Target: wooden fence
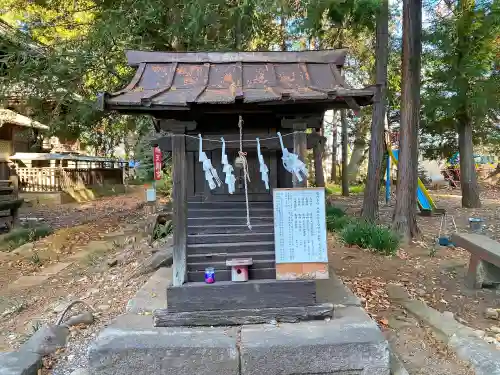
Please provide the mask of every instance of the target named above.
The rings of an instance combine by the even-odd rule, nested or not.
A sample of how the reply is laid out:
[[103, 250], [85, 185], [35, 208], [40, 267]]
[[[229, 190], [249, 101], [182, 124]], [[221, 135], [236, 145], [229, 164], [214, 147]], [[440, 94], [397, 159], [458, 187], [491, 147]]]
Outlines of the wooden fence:
[[19, 190], [22, 192], [55, 192], [62, 191], [69, 188], [77, 189], [92, 185], [119, 184], [123, 184], [123, 170], [116, 168], [81, 169], [67, 168], [16, 168], [16, 172], [19, 178]]

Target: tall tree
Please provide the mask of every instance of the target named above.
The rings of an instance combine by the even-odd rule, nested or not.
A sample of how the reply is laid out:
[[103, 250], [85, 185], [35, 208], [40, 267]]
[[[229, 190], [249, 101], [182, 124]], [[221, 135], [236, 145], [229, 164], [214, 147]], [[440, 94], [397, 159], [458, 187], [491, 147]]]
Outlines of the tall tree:
[[334, 112], [332, 118], [332, 122], [331, 126], [332, 130], [332, 145], [331, 152], [332, 156], [331, 175], [330, 179], [332, 183], [337, 183], [338, 178], [337, 175], [337, 148], [338, 150], [337, 138], [338, 134], [337, 133], [337, 117], [336, 112]]
[[372, 114], [371, 135], [369, 155], [367, 180], [364, 195], [362, 213], [363, 217], [369, 220], [375, 220], [378, 214], [378, 201], [380, 189], [381, 171], [383, 154], [384, 138], [384, 132], [386, 101], [387, 79], [389, 28], [389, 9], [388, 0], [382, 0], [377, 18], [376, 35], [376, 81], [379, 86], [378, 100], [374, 105]]
[[418, 153], [418, 133], [420, 110], [420, 85], [421, 53], [422, 45], [421, 41], [422, 23], [422, 0], [403, 0], [403, 37], [402, 70], [401, 117], [398, 172], [396, 198], [396, 204], [394, 212], [393, 225], [394, 229], [402, 235], [404, 240], [408, 242], [419, 233], [416, 219], [417, 209]]
[[500, 107], [500, 76], [498, 72], [498, 64], [500, 53], [500, 45], [498, 37], [500, 33], [500, 1], [458, 0], [446, 1], [446, 7], [437, 10], [429, 9], [431, 24], [426, 34], [427, 48], [424, 55], [426, 63], [425, 67], [426, 77], [423, 93], [424, 106], [423, 137], [431, 142], [426, 142], [426, 153], [431, 156], [450, 156], [458, 150], [460, 154], [462, 201], [463, 207], [480, 207], [479, 190], [473, 157], [474, 145], [494, 142], [500, 135], [500, 130], [497, 126]]
[[342, 196], [349, 196], [349, 190], [348, 167], [348, 130], [346, 114], [346, 109], [340, 110], [341, 132], [341, 137], [342, 159], [342, 175], [341, 177], [342, 181], [341, 186], [342, 184]]
[[[315, 183], [317, 187], [325, 187], [325, 180], [323, 167], [324, 147], [324, 143], [322, 137], [319, 142], [314, 146], [313, 151], [314, 162], [315, 176]], [[314, 130], [319, 136], [323, 137], [323, 128], [319, 128]]]

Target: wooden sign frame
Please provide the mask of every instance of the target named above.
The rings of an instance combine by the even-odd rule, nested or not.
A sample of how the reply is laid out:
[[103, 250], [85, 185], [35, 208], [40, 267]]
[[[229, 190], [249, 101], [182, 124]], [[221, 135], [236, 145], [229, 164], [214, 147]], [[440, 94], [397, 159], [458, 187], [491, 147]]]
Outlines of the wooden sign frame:
[[[324, 188], [277, 188], [273, 190], [273, 208], [275, 232], [276, 279], [280, 280], [317, 279], [329, 279], [329, 273], [327, 241], [326, 226], [326, 208]], [[281, 191], [311, 191], [322, 192], [321, 197], [323, 204], [318, 206], [323, 208], [320, 214], [320, 226], [317, 235], [321, 235], [320, 243], [324, 241], [324, 257], [318, 257], [321, 259], [312, 260], [309, 262], [302, 259], [299, 261], [284, 261], [278, 252], [280, 246], [283, 246], [283, 241], [280, 240], [280, 234], [282, 237], [286, 230], [278, 228], [280, 217], [277, 205], [278, 201], [276, 195]], [[314, 230], [313, 225], [300, 229], [307, 230]], [[302, 218], [303, 223], [313, 219], [309, 219]], [[311, 242], [308, 246], [314, 246]]]

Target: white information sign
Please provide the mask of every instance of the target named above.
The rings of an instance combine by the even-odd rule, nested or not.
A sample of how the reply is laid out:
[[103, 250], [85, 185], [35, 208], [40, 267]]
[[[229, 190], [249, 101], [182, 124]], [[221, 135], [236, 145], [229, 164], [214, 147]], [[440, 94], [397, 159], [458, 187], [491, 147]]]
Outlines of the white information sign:
[[295, 188], [293, 189], [273, 189], [274, 223], [276, 263], [328, 263], [325, 209], [325, 188]]

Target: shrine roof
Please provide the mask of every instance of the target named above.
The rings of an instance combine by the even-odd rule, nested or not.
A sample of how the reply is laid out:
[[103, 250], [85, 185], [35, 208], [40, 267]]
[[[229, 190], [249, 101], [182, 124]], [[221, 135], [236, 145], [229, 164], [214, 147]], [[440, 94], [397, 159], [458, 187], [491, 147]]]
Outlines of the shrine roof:
[[101, 109], [129, 110], [133, 109], [142, 111], [191, 109], [195, 105], [218, 105], [247, 104], [256, 107], [271, 105], [320, 104], [324, 109], [335, 108], [355, 108], [373, 103], [376, 87], [372, 86], [361, 89], [354, 89], [347, 86], [341, 74], [347, 53], [346, 49], [293, 52], [185, 52], [180, 53], [158, 52], [128, 51], [127, 56], [129, 65], [137, 68], [135, 76], [127, 87], [115, 93], [100, 94], [98, 101]]

